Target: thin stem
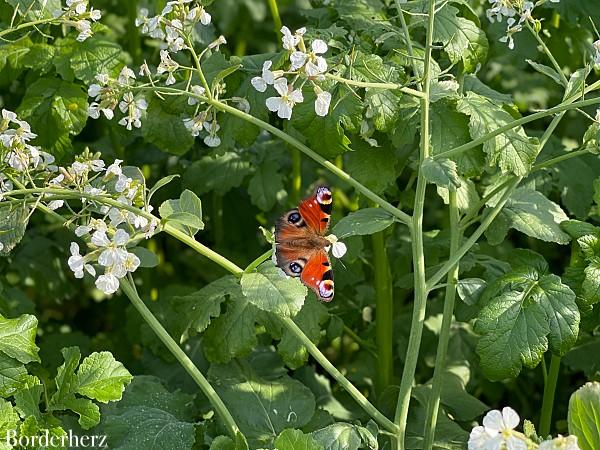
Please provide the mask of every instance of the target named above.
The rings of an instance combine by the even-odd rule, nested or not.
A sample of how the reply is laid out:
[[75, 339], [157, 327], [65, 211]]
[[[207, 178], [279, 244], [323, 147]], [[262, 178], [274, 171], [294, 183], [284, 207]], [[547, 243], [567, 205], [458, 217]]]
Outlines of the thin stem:
[[270, 258], [272, 257], [273, 251], [274, 250], [270, 249], [251, 262], [244, 271], [244, 273], [249, 273], [253, 271], [261, 264]]
[[527, 28], [536, 39], [540, 45], [542, 49], [549, 59], [554, 67], [559, 76], [560, 76], [563, 87], [567, 87], [568, 81], [556, 59], [554, 57], [546, 45], [537, 32], [533, 29], [528, 21], [526, 21]]
[[392, 90], [398, 90], [407, 94], [420, 98], [424, 97], [422, 92], [420, 91], [405, 87], [399, 84], [393, 83], [367, 82], [357, 81], [349, 79], [344, 78], [336, 75], [330, 74], [326, 74], [327, 78], [343, 83], [347, 85], [366, 88]]
[[276, 34], [280, 34], [279, 33], [282, 27], [282, 23], [279, 12], [277, 2], [277, 0], [268, 0], [269, 7], [273, 18], [274, 25], [274, 29]]
[[[414, 303], [411, 327], [396, 409], [395, 421], [399, 428], [395, 445], [400, 450], [404, 450], [407, 421], [411, 395], [419, 352], [425, 315], [427, 295], [423, 235], [423, 216], [427, 181], [419, 169], [413, 213], [411, 231], [414, 280]], [[421, 101], [421, 121], [420, 168], [423, 161], [429, 157], [430, 138], [429, 133], [429, 104], [431, 73], [431, 58], [435, 9], [435, 0], [429, 0], [429, 6], [423, 84], [423, 97]]]
[[216, 100], [206, 100], [216, 108], [240, 118], [261, 128], [280, 138], [312, 159], [355, 188], [370, 200], [380, 205], [380, 207], [396, 217], [401, 222], [410, 227], [411, 221], [411, 217], [407, 214], [392, 205], [356, 180], [348, 174], [315, 152], [295, 138], [270, 124], [242, 111]]
[[309, 352], [322, 367], [340, 384], [369, 415], [383, 428], [392, 433], [397, 433], [397, 426], [391, 421], [369, 402], [359, 390], [347, 379], [339, 371], [320, 351], [316, 346], [301, 330], [291, 318], [280, 318], [286, 329], [292, 333], [307, 348]]
[[0, 31], [0, 38], [6, 35], [20, 30], [26, 28], [53, 22], [59, 20], [53, 17], [53, 18], [40, 19], [35, 21], [27, 22], [22, 23], [15, 27], [5, 29]]
[[138, 294], [130, 274], [129, 277], [120, 279], [120, 286], [123, 291], [148, 325], [184, 369], [191, 376], [215, 409], [217, 413], [227, 427], [229, 433], [234, 439], [239, 432], [239, 429], [231, 414], [217, 393], [208, 381], [183, 350], [179, 346], [147, 307]]
[[201, 67], [200, 60], [194, 48], [192, 40], [189, 36], [185, 36], [186, 42], [189, 48], [190, 53], [194, 61], [195, 66], [202, 84], [205, 90], [205, 94], [208, 99], [212, 100], [213, 97], [212, 92]]
[[391, 277], [388, 257], [386, 253], [384, 231], [380, 231], [371, 236], [373, 250], [376, 306], [376, 328], [377, 364], [377, 389], [378, 395], [381, 395], [390, 384], [393, 376], [393, 351], [392, 347], [393, 339], [393, 298]]
[[500, 212], [508, 200], [511, 195], [522, 179], [521, 177], [516, 177], [508, 187], [495, 207], [485, 216], [480, 225], [457, 251], [427, 282], [427, 290], [429, 290], [439, 282], [461, 258], [465, 255], [481, 236]]
[[532, 167], [532, 172], [547, 168], [553, 165], [572, 158], [587, 154], [589, 154], [589, 149], [580, 149], [578, 150], [572, 151], [556, 157], [543, 162], [537, 164]]
[[539, 436], [546, 436], [550, 434], [553, 407], [561, 360], [560, 356], [552, 355], [547, 378], [545, 382], [542, 407], [539, 428]]
[[527, 123], [558, 113], [572, 109], [580, 108], [593, 105], [600, 103], [600, 97], [589, 99], [577, 102], [566, 102], [547, 110], [538, 112], [516, 120], [505, 125], [470, 142], [433, 156], [434, 159], [446, 158], [455, 156], [484, 143], [492, 138], [512, 129]]
[[[410, 35], [403, 12], [401, 5], [400, 0], [395, 0], [396, 7], [400, 21], [407, 47], [408, 54], [410, 58], [413, 71], [413, 75], [416, 79], [420, 76], [414, 55], [414, 52], [412, 42]], [[418, 84], [419, 90], [422, 90], [422, 86], [420, 82]]]
[[[443, 316], [437, 350], [433, 377], [432, 382], [432, 388], [427, 408], [426, 421], [424, 432], [425, 437], [424, 442], [424, 450], [432, 450], [434, 440], [440, 401], [442, 382], [442, 378], [446, 368], [446, 360], [456, 294], [456, 288], [458, 281], [459, 265], [458, 261], [448, 273], [445, 294]], [[459, 222], [459, 211], [457, 205], [457, 195], [456, 191], [449, 191], [449, 198], [450, 228], [450, 258], [457, 251], [460, 241], [461, 236]]]

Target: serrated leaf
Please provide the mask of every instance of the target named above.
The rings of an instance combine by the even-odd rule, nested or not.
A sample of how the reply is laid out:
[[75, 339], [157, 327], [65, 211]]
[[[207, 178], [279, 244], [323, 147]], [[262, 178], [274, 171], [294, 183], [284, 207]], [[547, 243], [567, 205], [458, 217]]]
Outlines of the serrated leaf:
[[78, 398], [71, 396], [64, 400], [63, 404], [65, 408], [75, 412], [79, 417], [78, 422], [83, 429], [87, 430], [97, 425], [100, 421], [100, 411], [98, 406], [90, 400], [86, 398]]
[[569, 401], [568, 418], [568, 422], [569, 434], [577, 436], [579, 446], [581, 450], [594, 450], [600, 448], [600, 383], [596, 382], [588, 382], [572, 394]]
[[241, 361], [224, 365], [212, 365], [208, 373], [209, 380], [219, 380], [214, 386], [223, 400], [228, 406], [237, 424], [248, 439], [251, 448], [270, 447], [280, 432], [287, 428], [299, 428], [308, 423], [315, 410], [315, 400], [311, 391], [300, 382], [285, 375], [274, 379], [264, 379], [258, 376], [247, 363]]
[[83, 42], [76, 42], [73, 38], [73, 52], [68, 55], [69, 63], [76, 77], [87, 84], [97, 83], [96, 75], [101, 74], [107, 74], [114, 77], [120, 70], [123, 65], [129, 62], [127, 57], [118, 43], [99, 34], [95, 34]]
[[560, 76], [554, 69], [542, 64], [536, 62], [526, 58], [526, 61], [533, 69], [542, 74], [550, 78], [558, 84], [564, 87], [564, 85]]
[[25, 382], [14, 395], [15, 403], [15, 408], [19, 415], [24, 418], [29, 416], [34, 418], [38, 421], [40, 421], [42, 416], [39, 406], [41, 396], [44, 391], [44, 387], [41, 382], [37, 377], [30, 375], [26, 375]]
[[300, 430], [288, 429], [281, 432], [275, 441], [275, 448], [278, 450], [324, 450], [324, 447], [313, 439], [310, 435], [302, 433]]
[[540, 362], [545, 352], [549, 349], [556, 355], [563, 356], [576, 341], [579, 328], [579, 311], [575, 302], [575, 294], [556, 275], [539, 273], [534, 267], [522, 267], [511, 271], [498, 279], [486, 288], [480, 301], [481, 306], [474, 330], [482, 336], [477, 346], [477, 352], [481, 358], [481, 365], [487, 377], [494, 380], [517, 376], [523, 365], [532, 369]]
[[182, 113], [186, 105], [185, 100], [179, 97], [164, 100], [154, 97], [148, 98], [148, 107], [145, 118], [142, 122], [141, 130], [143, 136], [146, 141], [157, 146], [161, 150], [177, 155], [182, 155], [188, 151], [194, 143], [194, 138], [184, 125], [183, 120], [185, 117]]
[[194, 192], [186, 189], [181, 194], [179, 199], [173, 200], [168, 200], [162, 203], [159, 209], [159, 213], [162, 219], [173, 222], [173, 226], [188, 235], [193, 236], [200, 230], [204, 229], [204, 224], [202, 220], [202, 208], [201, 201]]
[[[18, 425], [20, 422], [19, 417], [17, 413], [10, 402], [4, 399], [0, 399], [0, 432], [4, 438], [2, 444], [6, 443], [6, 440], [5, 440], [9, 430], [16, 430]], [[1, 450], [11, 450], [12, 446], [7, 445]]]
[[221, 304], [226, 300], [227, 296], [233, 297], [234, 301], [242, 297], [241, 287], [237, 278], [233, 276], [225, 276], [207, 285], [201, 289], [190, 294], [173, 298], [174, 310], [183, 320], [183, 324], [181, 338], [181, 342], [185, 341], [190, 337], [205, 330], [211, 322], [212, 319], [219, 316], [221, 312]]
[[457, 16], [458, 9], [447, 5], [437, 12], [434, 17], [433, 40], [444, 44], [444, 48], [451, 62], [455, 63], [462, 61], [465, 72], [469, 73], [474, 72], [478, 65], [484, 62], [487, 56], [489, 45], [485, 33], [475, 23], [470, 20]]
[[568, 220], [568, 216], [564, 212], [560, 206], [546, 198], [542, 193], [528, 188], [520, 188], [515, 190], [500, 213], [485, 233], [491, 245], [497, 245], [503, 241], [509, 229], [513, 228], [529, 236], [545, 241], [566, 244], [570, 241], [570, 237], [560, 227], [561, 222]]
[[116, 361], [110, 352], [94, 352], [83, 360], [76, 374], [77, 393], [104, 403], [120, 400], [126, 385], [130, 383], [133, 377], [121, 362]]
[[478, 278], [465, 278], [458, 281], [457, 288], [457, 292], [460, 299], [469, 305], [474, 305], [478, 302], [480, 297], [487, 286], [487, 282], [485, 280]]
[[294, 317], [301, 309], [307, 294], [307, 289], [297, 278], [293, 278], [282, 275], [281, 270], [270, 264], [262, 264], [256, 272], [244, 273], [241, 279], [241, 284], [242, 292], [249, 302], [253, 304], [260, 309], [285, 317]]
[[208, 360], [223, 363], [229, 362], [232, 358], [243, 356], [251, 351], [257, 345], [257, 340], [255, 327], [259, 310], [244, 297], [241, 296], [228, 303], [227, 310], [217, 318], [213, 320], [203, 335], [203, 345], [205, 354]]
[[380, 208], [364, 208], [350, 213], [337, 222], [331, 233], [335, 235], [340, 239], [347, 237], [357, 235], [370, 235], [376, 233], [385, 229], [394, 223], [395, 219], [390, 213]]
[[0, 256], [7, 256], [21, 240], [23, 238], [28, 222], [29, 211], [27, 207], [23, 206], [18, 206], [0, 205]]
[[157, 408], [146, 406], [134, 406], [120, 409], [106, 418], [103, 422], [103, 428], [108, 438], [108, 443], [113, 450], [137, 450], [154, 449], [189, 450], [193, 446], [195, 439], [195, 424], [179, 420], [170, 413]]
[[[524, 176], [528, 174], [537, 156], [540, 146], [526, 135], [522, 127], [517, 127], [486, 141], [483, 145], [483, 149], [487, 156], [487, 164], [491, 166], [498, 165], [503, 173], [512, 173], [519, 176]], [[459, 100], [457, 111], [470, 116], [470, 134], [473, 139], [481, 137], [505, 125], [514, 121], [513, 117], [508, 113], [488, 99], [472, 92], [468, 92], [466, 96]]]
[[251, 171], [249, 162], [242, 159], [237, 153], [227, 152], [222, 155], [210, 156], [205, 156], [191, 164], [186, 171], [183, 178], [184, 185], [200, 195], [213, 191], [221, 196], [233, 188], [240, 186], [246, 175], [248, 175]]
[[254, 205], [258, 206], [261, 210], [266, 211], [270, 210], [275, 204], [277, 200], [277, 196], [283, 188], [283, 179], [279, 165], [274, 161], [266, 161], [259, 166], [249, 182], [248, 187], [248, 192]]
[[28, 375], [25, 366], [17, 360], [4, 354], [0, 353], [0, 397], [7, 398], [15, 394], [25, 386], [28, 380]]
[[9, 319], [0, 315], [0, 351], [24, 364], [35, 361], [40, 362], [38, 354], [39, 349], [35, 343], [38, 321], [36, 317], [32, 315], [25, 314], [17, 318]]
[[586, 235], [593, 235], [597, 229], [594, 225], [584, 222], [577, 220], [567, 220], [560, 223], [561, 228], [573, 238], [576, 239]]
[[457, 173], [456, 163], [449, 159], [444, 158], [438, 159], [434, 159], [430, 157], [424, 160], [421, 165], [421, 172], [426, 180], [439, 186], [450, 190], [455, 191], [461, 186], [460, 178]]
[[563, 161], [553, 167], [557, 175], [556, 186], [560, 192], [562, 204], [573, 214], [577, 217], [583, 219], [587, 217], [593, 202], [594, 192], [594, 185], [589, 181], [594, 179], [600, 171], [600, 162], [596, 156], [592, 155], [581, 155], [581, 156]]

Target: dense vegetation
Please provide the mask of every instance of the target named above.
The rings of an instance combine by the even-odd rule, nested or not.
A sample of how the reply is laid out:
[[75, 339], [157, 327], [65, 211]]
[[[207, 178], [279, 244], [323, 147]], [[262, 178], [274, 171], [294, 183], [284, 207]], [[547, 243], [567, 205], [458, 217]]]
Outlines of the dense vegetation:
[[[74, 436], [113, 449], [432, 449], [600, 449], [600, 108], [600, 2], [588, 0], [267, 0], [169, 1], [5, 0], [0, 7], [0, 449], [44, 447], [39, 438], [53, 438], [47, 448], [67, 448]], [[333, 191], [332, 233], [348, 252], [332, 260], [336, 297], [326, 304], [296, 278], [283, 275], [272, 260], [275, 220], [324, 184]]]

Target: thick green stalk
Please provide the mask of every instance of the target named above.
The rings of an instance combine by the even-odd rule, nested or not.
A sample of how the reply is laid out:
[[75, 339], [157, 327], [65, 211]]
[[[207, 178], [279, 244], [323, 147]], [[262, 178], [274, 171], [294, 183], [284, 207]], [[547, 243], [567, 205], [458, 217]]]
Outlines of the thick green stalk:
[[385, 246], [385, 231], [380, 231], [371, 236], [373, 252], [374, 274], [376, 301], [376, 323], [377, 369], [377, 378], [376, 383], [378, 395], [381, 395], [384, 391], [391, 383], [393, 375], [393, 300], [392, 285], [389, 262]]
[[218, 415], [226, 426], [230, 434], [234, 439], [238, 433], [239, 429], [231, 414], [217, 393], [204, 376], [187, 355], [172, 338], [144, 303], [138, 295], [131, 277], [120, 279], [120, 286], [123, 291], [148, 325], [184, 369], [194, 380], [215, 409]]
[[[439, 408], [442, 384], [442, 379], [446, 366], [446, 359], [454, 308], [459, 269], [459, 263], [457, 262], [448, 273], [445, 294], [443, 316], [437, 350], [433, 377], [432, 382], [432, 389], [427, 407], [426, 422], [424, 432], [424, 450], [431, 450], [433, 446]], [[461, 235], [459, 221], [459, 213], [457, 205], [457, 196], [456, 191], [449, 191], [449, 198], [450, 228], [450, 257], [457, 251], [460, 241]]]
[[390, 433], [397, 433], [397, 426], [371, 404], [357, 388], [346, 378], [339, 371], [320, 351], [316, 346], [301, 330], [291, 318], [280, 318], [280, 319], [285, 328], [293, 334], [307, 348], [309, 352], [322, 367], [344, 388], [365, 411], [382, 427]]
[[556, 388], [557, 384], [561, 360], [560, 356], [552, 355], [548, 375], [545, 382], [539, 429], [539, 435], [543, 437], [550, 434], [552, 414]]
[[274, 26], [275, 33], [278, 35], [282, 27], [282, 23], [279, 12], [277, 2], [277, 0], [268, 0], [269, 7], [273, 18]]
[[[411, 327], [403, 372], [400, 387], [395, 416], [395, 421], [399, 428], [397, 436], [396, 445], [399, 450], [404, 450], [404, 444], [409, 406], [420, 346], [425, 315], [427, 295], [423, 238], [423, 216], [427, 181], [420, 171], [420, 165], [417, 183], [411, 230], [414, 282], [414, 303]], [[429, 157], [430, 138], [429, 133], [429, 102], [431, 75], [431, 59], [435, 6], [435, 0], [429, 0], [428, 21], [423, 82], [423, 97], [421, 101], [421, 121], [420, 164]]]

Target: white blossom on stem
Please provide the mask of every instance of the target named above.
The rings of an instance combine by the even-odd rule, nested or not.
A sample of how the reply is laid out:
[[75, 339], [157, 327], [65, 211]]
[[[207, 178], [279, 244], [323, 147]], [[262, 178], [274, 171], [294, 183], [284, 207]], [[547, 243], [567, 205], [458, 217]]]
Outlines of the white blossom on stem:
[[161, 50], [160, 55], [161, 61], [157, 69], [158, 74], [168, 73], [168, 77], [165, 83], [167, 85], [172, 85], [176, 81], [174, 77], [173, 72], [179, 68], [179, 64], [173, 60], [167, 50]]
[[294, 35], [291, 34], [291, 32], [287, 26], [283, 26], [280, 31], [283, 34], [282, 41], [283, 48], [289, 51], [295, 51], [296, 47], [299, 43], [302, 37], [306, 33], [306, 28], [303, 27], [295, 31]]
[[276, 90], [280, 95], [280, 97], [269, 97], [266, 101], [266, 105], [269, 110], [273, 112], [277, 112], [278, 117], [285, 119], [291, 119], [292, 112], [294, 105], [303, 101], [303, 96], [301, 91], [297, 89], [293, 89], [293, 85], [288, 86], [288, 81], [284, 78], [280, 78], [274, 81], [274, 86]]
[[470, 434], [468, 445], [468, 450], [501, 450], [505, 449], [518, 450], [527, 450], [528, 444], [524, 439], [522, 434], [513, 431], [518, 425], [520, 421], [518, 414], [511, 407], [504, 407], [501, 412], [498, 410], [493, 410], [487, 413], [483, 420], [483, 425], [474, 427]]

